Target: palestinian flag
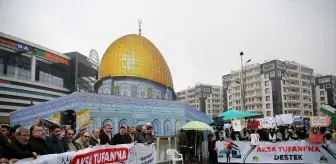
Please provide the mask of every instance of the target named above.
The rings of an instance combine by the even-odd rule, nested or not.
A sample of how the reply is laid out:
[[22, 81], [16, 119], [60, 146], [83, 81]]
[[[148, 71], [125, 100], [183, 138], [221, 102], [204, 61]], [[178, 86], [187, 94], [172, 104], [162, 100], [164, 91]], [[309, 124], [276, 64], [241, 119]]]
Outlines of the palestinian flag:
[[332, 106], [326, 105], [322, 105], [320, 109], [320, 113], [321, 112], [331, 117], [336, 117], [336, 109], [331, 107]]
[[332, 127], [335, 128], [336, 128], [336, 109], [331, 107], [332, 106], [326, 105], [322, 105], [320, 109], [320, 113], [321, 112], [329, 116], [331, 120], [332, 124]]

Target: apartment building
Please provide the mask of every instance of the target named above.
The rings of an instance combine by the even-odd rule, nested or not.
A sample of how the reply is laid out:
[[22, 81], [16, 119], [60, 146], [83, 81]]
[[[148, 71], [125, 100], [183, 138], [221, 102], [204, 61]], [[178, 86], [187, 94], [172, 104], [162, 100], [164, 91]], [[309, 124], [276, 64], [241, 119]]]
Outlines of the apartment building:
[[195, 107], [196, 108], [201, 111], [212, 117], [214, 117], [223, 112], [223, 93], [222, 88], [223, 87], [219, 86], [204, 84], [198, 84], [193, 87], [190, 87], [187, 89], [177, 92], [177, 99]]
[[[315, 79], [315, 93], [316, 107], [316, 111], [319, 111], [320, 107], [325, 104], [330, 106], [334, 108], [336, 108], [336, 76], [328, 75], [324, 75], [326, 76], [316, 76]], [[318, 112], [317, 112], [318, 114], [320, 113]]]
[[[313, 69], [298, 63], [290, 61], [271, 60], [261, 64], [257, 64], [245, 65], [243, 73], [241, 70], [231, 71], [231, 73], [223, 76], [222, 79], [223, 83], [224, 109], [228, 109], [230, 108], [238, 110], [244, 110], [257, 113], [261, 113], [267, 116], [272, 116], [285, 113], [291, 113], [294, 115], [313, 115], [312, 84], [314, 83], [313, 78]], [[243, 102], [245, 110], [243, 109]]]

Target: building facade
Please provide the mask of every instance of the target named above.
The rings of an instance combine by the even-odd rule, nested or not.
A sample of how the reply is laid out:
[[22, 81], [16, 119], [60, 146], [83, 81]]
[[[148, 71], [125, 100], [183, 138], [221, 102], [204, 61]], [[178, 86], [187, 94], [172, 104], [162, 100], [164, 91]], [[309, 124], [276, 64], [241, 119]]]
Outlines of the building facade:
[[[51, 100], [58, 97], [64, 96], [78, 90], [83, 90], [83, 84], [78, 81], [84, 75], [87, 77], [91, 76], [95, 81], [97, 74], [97, 70], [94, 70], [91, 66], [87, 66], [89, 62], [85, 56], [78, 53], [70, 53], [71, 55], [63, 54], [35, 44], [0, 32], [0, 114], [0, 123], [9, 123], [9, 118], [10, 112], [43, 102]], [[79, 58], [85, 58], [87, 63], [83, 62], [79, 61]], [[83, 73], [85, 69], [90, 73]], [[92, 91], [93, 89], [93, 82], [92, 84]]]
[[194, 107], [212, 117], [214, 117], [223, 112], [223, 94], [222, 87], [220, 86], [211, 85], [203, 84], [198, 84], [194, 86], [196, 87], [189, 88], [176, 93], [177, 99], [186, 103]]
[[230, 108], [238, 110], [244, 110], [263, 114], [266, 116], [273, 116], [278, 114], [291, 113], [294, 115], [303, 115], [307, 116], [313, 114], [313, 93], [312, 91], [314, 82], [313, 73], [313, 69], [295, 62], [274, 60], [259, 64], [254, 64], [245, 66], [244, 71], [239, 70], [237, 71], [231, 71], [231, 73], [223, 76], [222, 79], [223, 83], [224, 109], [228, 109]]
[[336, 108], [336, 76], [328, 75], [324, 76], [316, 76], [315, 79], [315, 94], [316, 100], [315, 98], [316, 104], [316, 110], [319, 115], [319, 110], [322, 105], [328, 105], [334, 108]]

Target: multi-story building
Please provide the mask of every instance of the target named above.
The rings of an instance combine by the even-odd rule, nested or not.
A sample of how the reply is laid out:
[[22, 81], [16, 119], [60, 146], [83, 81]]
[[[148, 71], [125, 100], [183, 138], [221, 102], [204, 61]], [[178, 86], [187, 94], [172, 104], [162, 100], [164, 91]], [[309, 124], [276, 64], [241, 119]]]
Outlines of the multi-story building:
[[210, 116], [214, 117], [223, 112], [223, 95], [222, 87], [220, 86], [211, 85], [203, 84], [198, 84], [194, 86], [196, 87], [191, 87], [187, 89], [177, 92], [177, 99], [186, 103], [193, 106], [199, 110], [205, 113]]
[[328, 75], [324, 75], [326, 76], [316, 76], [315, 79], [315, 89], [316, 107], [315, 111], [319, 111], [320, 107], [325, 104], [330, 106], [334, 108], [336, 108], [336, 76]]
[[97, 63], [91, 62], [94, 60], [76, 52], [64, 54], [57, 52], [36, 44], [23, 40], [19, 38], [2, 33], [0, 33], [0, 123], [9, 123], [9, 118], [10, 112], [53, 99], [77, 91], [93, 91], [93, 84], [97, 76]]
[[[312, 115], [313, 113], [312, 87], [313, 79], [313, 69], [295, 62], [274, 60], [273, 61], [269, 61], [262, 64], [254, 64], [245, 66], [244, 71], [239, 70], [235, 71], [231, 71], [231, 73], [223, 76], [222, 79], [223, 81], [224, 109], [228, 109], [230, 108], [238, 110], [244, 110], [263, 114], [266, 116], [272, 116], [285, 113], [291, 113], [294, 115]], [[244, 80], [240, 80], [242, 76]]]

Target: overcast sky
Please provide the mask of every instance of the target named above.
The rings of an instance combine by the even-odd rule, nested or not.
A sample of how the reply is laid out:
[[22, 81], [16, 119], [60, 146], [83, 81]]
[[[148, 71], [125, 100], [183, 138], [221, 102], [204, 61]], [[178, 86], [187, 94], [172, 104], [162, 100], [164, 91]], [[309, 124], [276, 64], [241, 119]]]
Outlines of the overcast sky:
[[318, 73], [336, 75], [336, 0], [217, 0], [164, 0], [101, 0], [97, 1], [81, 0], [72, 1], [68, 0], [31, 0], [27, 1], [17, 0], [0, 0], [0, 31], [38, 44], [62, 53], [74, 51], [87, 55], [92, 48], [96, 49], [101, 57], [113, 41], [124, 35], [138, 32], [138, 18], [142, 19], [143, 35], [153, 42], [161, 52], [169, 65], [173, 78], [176, 92], [200, 82], [210, 84], [221, 85], [221, 76], [228, 73], [232, 70], [240, 68], [240, 61], [239, 52], [244, 51], [244, 60], [252, 59], [253, 63], [274, 59], [294, 61], [310, 66]]

